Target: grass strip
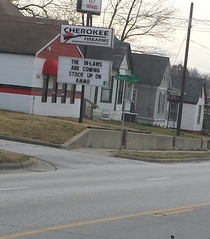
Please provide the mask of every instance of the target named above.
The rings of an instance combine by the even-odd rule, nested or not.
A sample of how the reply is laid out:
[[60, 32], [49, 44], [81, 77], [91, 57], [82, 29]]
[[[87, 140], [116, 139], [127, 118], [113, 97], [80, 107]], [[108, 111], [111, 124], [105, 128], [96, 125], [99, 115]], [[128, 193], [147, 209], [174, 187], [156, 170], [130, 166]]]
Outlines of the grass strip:
[[0, 150], [0, 164], [6, 164], [4, 163], [8, 164], [8, 163], [10, 164], [15, 163], [13, 164], [25, 162], [29, 160], [29, 156], [22, 154], [21, 154], [10, 152]]

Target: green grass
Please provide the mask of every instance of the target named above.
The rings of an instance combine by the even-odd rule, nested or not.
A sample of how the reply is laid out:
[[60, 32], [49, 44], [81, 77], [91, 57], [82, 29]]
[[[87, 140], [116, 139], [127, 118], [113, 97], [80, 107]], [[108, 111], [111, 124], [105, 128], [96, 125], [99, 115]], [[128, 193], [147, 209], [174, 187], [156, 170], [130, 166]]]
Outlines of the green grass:
[[[152, 134], [162, 135], [171, 136], [176, 136], [176, 129], [165, 128], [157, 126], [147, 125], [141, 125], [136, 123], [132, 123], [124, 122], [125, 128], [133, 130], [149, 132]], [[181, 132], [180, 135], [180, 137], [191, 138], [210, 138], [207, 136], [194, 134], [192, 133]], [[121, 122], [115, 121], [110, 121], [110, 124], [114, 125], [112, 126], [116, 126], [120, 127], [121, 126]]]
[[138, 158], [149, 159], [147, 158], [154, 159], [177, 159], [196, 158], [205, 158], [209, 159], [210, 157], [210, 153], [207, 151], [184, 151], [186, 152], [178, 151], [173, 151], [175, 152], [168, 151], [170, 152], [164, 151], [138, 151], [126, 150], [125, 150], [118, 151], [118, 155], [119, 154], [131, 156]]
[[[51, 117], [47, 117], [20, 113], [0, 110], [0, 134], [10, 136], [38, 140], [51, 143], [62, 144], [64, 143], [85, 129], [89, 126], [108, 128], [116, 128], [121, 129], [122, 123], [118, 121], [94, 121], [86, 119], [83, 119], [83, 123], [78, 123], [78, 119], [73, 118]], [[176, 136], [176, 130], [146, 125], [141, 125], [134, 123], [129, 123], [125, 122], [124, 126], [127, 130], [140, 131], [145, 131], [154, 134]], [[26, 156], [22, 155], [21, 157], [17, 154], [12, 154], [8, 151], [8, 158], [6, 155], [7, 153], [0, 151], [0, 163], [11, 162], [20, 162], [20, 160], [27, 160]], [[151, 157], [173, 157], [173, 155], [161, 154], [157, 152], [153, 155], [149, 155], [142, 151], [129, 151], [131, 152], [121, 151], [125, 154], [131, 154], [135, 156], [142, 157]], [[200, 138], [209, 139], [209, 137], [205, 136], [181, 132], [181, 137]], [[181, 154], [178, 156], [185, 157], [191, 157], [188, 152], [188, 155]], [[202, 152], [206, 155], [207, 152]], [[197, 156], [201, 156], [201, 152], [200, 154]]]
[[15, 164], [24, 162], [29, 160], [29, 156], [21, 154], [13, 153], [12, 152], [0, 151], [0, 165], [3, 164], [7, 163], [12, 164], [10, 163], [15, 163]]

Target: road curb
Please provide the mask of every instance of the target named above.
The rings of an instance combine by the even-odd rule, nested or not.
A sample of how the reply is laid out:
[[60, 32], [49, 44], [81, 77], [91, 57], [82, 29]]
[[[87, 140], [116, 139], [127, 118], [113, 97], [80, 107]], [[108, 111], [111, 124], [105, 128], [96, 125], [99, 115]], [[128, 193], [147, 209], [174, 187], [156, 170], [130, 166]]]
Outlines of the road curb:
[[56, 148], [61, 148], [61, 145], [59, 144], [50, 143], [42, 141], [35, 140], [31, 139], [20, 138], [9, 136], [4, 135], [0, 135], [0, 139], [5, 140], [13, 141], [18, 142], [32, 144], [36, 145], [45, 146]]
[[110, 156], [115, 157], [127, 159], [138, 161], [141, 161], [155, 163], [182, 163], [193, 162], [210, 161], [210, 158], [193, 158], [177, 159], [161, 159], [147, 158], [143, 158], [135, 156], [126, 155], [120, 154], [114, 154]]
[[[17, 142], [26, 143], [36, 145], [51, 147], [56, 148], [61, 148], [61, 145], [52, 143], [48, 143], [46, 142], [29, 139], [13, 137], [4, 135], [0, 135], [0, 139], [5, 140]], [[28, 161], [14, 164], [12, 163], [0, 164], [0, 170], [11, 170], [26, 169], [34, 165], [33, 157], [35, 159], [41, 160], [41, 159], [36, 158], [31, 156], [29, 156], [29, 160]], [[56, 166], [46, 161], [42, 160], [44, 162], [49, 164], [53, 166], [55, 169], [55, 170], [57, 169]]]
[[[50, 168], [54, 168], [54, 170], [58, 170], [57, 169], [56, 165], [52, 163], [45, 160], [41, 159], [37, 157], [33, 157], [35, 156], [31, 157], [32, 160], [33, 158], [33, 164], [38, 164], [36, 163], [41, 164], [39, 163], [44, 164], [45, 164], [45, 170], [38, 170], [39, 172], [43, 171], [41, 172], [47, 171], [49, 170], [46, 170], [46, 165], [48, 165], [48, 169], [50, 165]], [[22, 169], [28, 169], [26, 168], [22, 167], [24, 168]], [[33, 170], [31, 171], [35, 171], [37, 170]]]
[[[34, 171], [41, 172], [50, 171], [48, 170], [50, 169], [46, 169], [46, 167], [54, 168], [54, 170], [58, 170], [57, 169], [56, 165], [53, 164], [45, 160], [40, 159], [36, 157], [29, 156], [29, 160], [28, 161], [15, 164], [4, 164], [0, 165], [0, 170], [4, 171], [9, 170], [21, 170], [19, 169]], [[39, 164], [40, 165], [38, 170], [36, 167], [33, 168], [34, 165], [36, 165]], [[45, 164], [44, 169], [45, 170], [39, 169], [42, 168], [42, 164]], [[38, 160], [39, 162], [39, 163], [37, 162]], [[50, 166], [45, 166], [48, 165]]]
[[33, 162], [32, 157], [29, 157], [29, 160], [27, 161], [15, 164], [14, 163], [8, 164], [10, 163], [4, 164], [0, 164], [0, 170], [11, 170], [27, 168], [33, 165]]

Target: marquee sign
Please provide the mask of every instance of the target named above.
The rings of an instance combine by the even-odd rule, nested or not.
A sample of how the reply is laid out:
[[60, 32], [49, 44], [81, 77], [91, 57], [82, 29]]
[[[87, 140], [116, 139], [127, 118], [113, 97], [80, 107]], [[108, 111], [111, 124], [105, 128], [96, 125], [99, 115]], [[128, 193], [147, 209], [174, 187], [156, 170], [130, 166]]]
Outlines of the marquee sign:
[[113, 38], [114, 34], [113, 33], [113, 29], [107, 28], [90, 27], [80, 26], [62, 25], [61, 28], [60, 42], [63, 43], [73, 44], [80, 45], [99, 46], [104, 47], [113, 47], [113, 42], [114, 42]]
[[100, 15], [101, 11], [102, 0], [77, 0], [77, 11], [80, 12], [89, 12], [96, 15]]
[[58, 68], [57, 81], [62, 83], [66, 83], [84, 85], [94, 86], [108, 88], [110, 87], [110, 80], [111, 76], [112, 62], [110, 61], [106, 61], [93, 59], [81, 58], [73, 58], [62, 56], [60, 56], [59, 59], [58, 64]]

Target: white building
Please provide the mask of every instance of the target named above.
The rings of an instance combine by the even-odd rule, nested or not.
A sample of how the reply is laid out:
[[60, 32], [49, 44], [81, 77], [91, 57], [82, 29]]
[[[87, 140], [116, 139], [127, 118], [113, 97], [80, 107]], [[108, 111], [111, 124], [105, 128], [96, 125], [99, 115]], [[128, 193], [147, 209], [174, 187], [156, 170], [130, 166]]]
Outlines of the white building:
[[57, 116], [79, 117], [79, 113], [81, 93], [81, 87], [69, 84], [57, 83], [57, 79], [58, 55], [73, 57], [83, 57], [77, 46], [73, 45], [61, 44], [59, 38], [61, 24], [66, 24], [66, 21], [61, 21], [38, 18], [25, 17], [8, 1], [1, 1], [0, 4], [0, 56], [0, 108], [2, 109], [40, 115]]
[[[205, 87], [205, 79], [196, 78], [192, 77], [187, 77], [186, 80], [183, 105], [181, 125], [181, 130], [183, 130], [196, 133], [201, 133], [203, 125], [204, 113], [204, 107], [206, 102]], [[171, 98], [169, 101], [170, 102], [169, 113], [169, 121], [168, 126], [172, 128], [176, 128], [177, 126], [177, 119], [179, 103], [176, 99]], [[177, 75], [172, 75], [172, 80], [173, 86], [179, 89], [181, 89], [182, 79], [182, 77]]]
[[[59, 37], [61, 25], [66, 25], [67, 21], [62, 21], [39, 18], [25, 17], [17, 10], [17, 8], [8, 1], [1, 1], [0, 4], [0, 67], [0, 109], [8, 110], [40, 115], [51, 116], [80, 117], [81, 91], [81, 85], [61, 83], [57, 82], [58, 56], [76, 57], [83, 58], [82, 49], [74, 45], [60, 43]], [[94, 103], [95, 108], [93, 112], [94, 116], [98, 118], [104, 118], [117, 120], [121, 120], [124, 89], [124, 81], [118, 81], [114, 78], [115, 74], [126, 74], [127, 70], [130, 70], [129, 56], [130, 52], [130, 44], [122, 42], [115, 38], [114, 44], [114, 48], [88, 47], [88, 51], [87, 58], [105, 60], [113, 62], [112, 76], [109, 89], [105, 88], [90, 86], [85, 86], [85, 99], [90, 103], [85, 105], [86, 111], [88, 113], [88, 107]], [[130, 112], [130, 105], [132, 96], [133, 84], [128, 84], [126, 92], [126, 109]]]
[[[109, 89], [101, 87], [87, 86], [85, 92], [85, 97], [88, 101], [87, 102], [87, 110], [91, 106], [90, 102], [94, 103], [95, 107], [93, 111], [93, 117], [102, 119], [113, 120], [122, 120], [122, 111], [124, 95], [124, 91], [126, 88], [125, 97], [125, 110], [127, 114], [130, 113], [131, 104], [132, 100], [133, 92], [133, 83], [127, 82], [125, 87], [125, 81], [117, 80], [115, 77], [116, 74], [128, 75], [132, 71], [132, 67], [130, 63], [131, 59], [131, 53], [130, 44], [119, 40], [115, 36], [114, 43], [114, 48], [105, 49], [100, 47], [87, 47], [87, 58], [94, 59], [98, 59], [105, 60], [113, 62], [111, 82], [110, 83], [111, 87]], [[85, 48], [80, 47], [81, 51], [83, 52]]]

